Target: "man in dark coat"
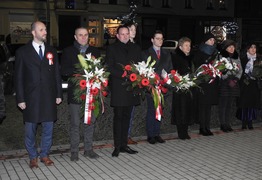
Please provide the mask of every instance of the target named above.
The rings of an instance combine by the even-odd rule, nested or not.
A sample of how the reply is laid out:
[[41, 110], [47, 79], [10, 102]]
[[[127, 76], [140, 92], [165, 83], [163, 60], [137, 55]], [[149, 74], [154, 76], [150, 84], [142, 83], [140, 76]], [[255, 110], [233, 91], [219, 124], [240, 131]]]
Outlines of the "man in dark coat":
[[[145, 62], [150, 55], [153, 60], [156, 60], [156, 64], [152, 67], [155, 68], [155, 72], [161, 77], [161, 73], [163, 69], [168, 73], [172, 70], [172, 63], [171, 54], [166, 50], [161, 48], [161, 47], [163, 43], [163, 34], [162, 32], [157, 30], [158, 31], [155, 31], [151, 39], [152, 45], [149, 49], [143, 51], [143, 59]], [[146, 99], [147, 97], [147, 113], [146, 118], [147, 136], [147, 140], [150, 144], [154, 144], [157, 142], [162, 143], [166, 142], [161, 138], [160, 134], [160, 131], [161, 121], [157, 120], [155, 115], [156, 113], [154, 105], [154, 102], [152, 97], [151, 94], [147, 94]]]
[[[53, 161], [48, 156], [52, 143], [53, 126], [55, 121], [57, 120], [57, 109], [56, 105], [62, 103], [62, 87], [57, 54], [55, 49], [46, 44], [45, 45], [47, 34], [46, 27], [41, 21], [37, 21], [32, 24], [31, 30], [33, 37], [33, 41], [30, 42], [17, 50], [16, 54], [15, 73], [16, 99], [17, 99], [18, 107], [23, 110], [23, 117], [25, 124], [25, 145], [29, 155], [30, 161], [29, 167], [36, 168], [38, 167], [37, 157], [40, 156], [40, 160], [47, 166], [54, 165]], [[36, 144], [36, 137], [37, 127], [40, 122], [42, 126], [42, 130], [40, 147], [41, 151], [38, 155]]]
[[[98, 158], [99, 156], [94, 152], [92, 147], [93, 145], [93, 135], [95, 126], [95, 117], [92, 113], [91, 120], [91, 124], [85, 124], [83, 119], [81, 123], [81, 119], [80, 112], [81, 104], [75, 100], [74, 95], [75, 85], [70, 81], [68, 81], [68, 87], [67, 91], [68, 95], [68, 100], [70, 116], [70, 137], [71, 161], [79, 161], [78, 153], [79, 155], [80, 131], [80, 124], [84, 125], [83, 126], [84, 142], [84, 156], [91, 158]], [[74, 65], [79, 64], [78, 54], [83, 54], [84, 57], [87, 54], [91, 53], [91, 55], [97, 58], [101, 56], [100, 51], [96, 48], [88, 45], [88, 32], [86, 28], [80, 27], [75, 30], [75, 36], [74, 34], [75, 39], [74, 44], [64, 49], [61, 58], [61, 71], [62, 75], [68, 77], [73, 76], [77, 69]]]
[[120, 152], [126, 152], [130, 154], [134, 154], [138, 152], [134, 150], [127, 146], [128, 132], [129, 124], [131, 113], [133, 106], [137, 105], [141, 102], [139, 96], [134, 95], [132, 91], [127, 91], [127, 87], [122, 84], [127, 80], [124, 78], [122, 78], [123, 70], [122, 65], [127, 65], [132, 63], [130, 62], [138, 63], [136, 62], [141, 61], [141, 50], [139, 46], [134, 43], [131, 43], [129, 39], [130, 38], [129, 31], [128, 27], [122, 25], [118, 27], [116, 36], [118, 40], [113, 44], [108, 47], [106, 54], [106, 63], [108, 67], [110, 74], [109, 84], [111, 92], [111, 105], [114, 109], [113, 130], [114, 140], [114, 144], [115, 148], [112, 154], [113, 157], [118, 157]]

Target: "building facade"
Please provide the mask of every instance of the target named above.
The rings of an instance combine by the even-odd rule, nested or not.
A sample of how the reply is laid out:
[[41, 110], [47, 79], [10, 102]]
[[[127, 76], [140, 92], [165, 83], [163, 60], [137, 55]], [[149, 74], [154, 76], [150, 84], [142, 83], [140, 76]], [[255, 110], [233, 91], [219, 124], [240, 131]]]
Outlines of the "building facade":
[[[90, 35], [90, 44], [99, 47], [104, 47], [113, 42], [116, 29], [121, 22], [121, 17], [130, 14], [132, 5], [136, 5], [135, 12], [138, 25], [138, 34], [142, 47], [146, 48], [151, 44], [149, 40], [151, 35], [155, 29], [163, 30], [166, 39], [178, 39], [183, 36], [187, 36], [192, 39], [193, 45], [200, 42], [205, 32], [211, 31], [217, 35], [218, 40], [222, 41], [226, 35], [241, 41], [241, 32], [242, 22], [240, 18], [235, 18], [235, 0], [44, 0], [1, 0], [0, 5], [0, 37], [2, 41], [7, 39], [12, 43], [25, 43], [31, 38], [30, 29], [31, 23], [36, 20], [41, 20], [47, 24], [49, 36], [49, 43], [62, 49], [72, 43], [75, 28], [79, 26], [87, 27]], [[226, 30], [222, 28], [225, 22], [234, 22], [239, 27], [235, 34], [227, 34]]]

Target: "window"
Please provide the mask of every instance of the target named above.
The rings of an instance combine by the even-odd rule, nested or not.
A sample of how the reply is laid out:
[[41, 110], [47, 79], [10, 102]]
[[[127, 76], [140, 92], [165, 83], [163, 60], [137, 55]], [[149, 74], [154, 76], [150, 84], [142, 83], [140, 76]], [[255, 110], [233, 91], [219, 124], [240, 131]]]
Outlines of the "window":
[[66, 0], [65, 3], [65, 8], [68, 9], [74, 9], [75, 7], [75, 0]]
[[149, 0], [143, 0], [143, 7], [150, 7], [150, 5]]
[[191, 0], [185, 0], [185, 9], [192, 9], [192, 4]]
[[162, 7], [165, 8], [169, 8], [169, 0], [162, 0]]
[[226, 10], [225, 0], [219, 0], [219, 9], [222, 10]]
[[117, 4], [117, 0], [109, 0], [109, 4], [113, 4], [116, 5]]
[[99, 4], [99, 0], [91, 0], [91, 3]]
[[214, 8], [213, 4], [213, 0], [207, 0], [206, 9], [209, 10], [213, 10]]

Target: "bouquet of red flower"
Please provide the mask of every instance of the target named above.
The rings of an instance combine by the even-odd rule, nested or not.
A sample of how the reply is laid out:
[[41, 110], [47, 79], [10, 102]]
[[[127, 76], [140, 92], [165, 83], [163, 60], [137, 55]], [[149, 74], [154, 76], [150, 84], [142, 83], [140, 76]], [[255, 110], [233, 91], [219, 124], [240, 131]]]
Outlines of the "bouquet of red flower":
[[203, 64], [197, 69], [195, 73], [195, 77], [196, 77], [194, 82], [197, 84], [206, 83], [212, 83], [215, 79], [217, 77], [221, 78], [222, 74], [229, 72], [232, 74], [236, 73], [239, 69], [238, 65], [234, 62], [232, 63], [228, 61], [229, 60], [224, 57], [220, 58], [222, 59], [214, 60], [212, 63], [208, 64]]
[[104, 100], [103, 98], [108, 95], [106, 90], [108, 83], [108, 78], [110, 73], [105, 71], [105, 67], [102, 66], [101, 61], [101, 57], [96, 59], [93, 55], [92, 57], [90, 52], [85, 58], [83, 55], [79, 54], [78, 57], [80, 63], [76, 65], [77, 71], [75, 75], [69, 79], [79, 88], [75, 88], [74, 95], [77, 102], [81, 103], [81, 108], [83, 112], [84, 118], [84, 123], [89, 124], [91, 123], [91, 112], [93, 111], [96, 118], [99, 114], [104, 112], [104, 106], [103, 104]]
[[160, 80], [160, 78], [158, 74], [156, 74], [153, 67], [156, 61], [155, 60], [151, 62], [151, 56], [149, 56], [147, 60], [147, 62], [141, 61], [143, 62], [138, 62], [138, 64], [134, 64], [128, 65], [123, 66], [124, 72], [122, 76], [122, 77], [127, 79], [127, 80], [123, 85], [127, 86], [127, 90], [133, 90], [134, 94], [141, 95], [144, 100], [144, 97], [146, 92], [150, 92], [153, 98], [156, 110], [156, 119], [161, 120], [161, 116], [162, 112], [161, 106], [164, 101], [163, 102], [163, 97], [162, 92], [165, 93], [167, 92], [167, 89], [161, 85]]
[[170, 70], [172, 71], [168, 74], [163, 68], [162, 72], [161, 76], [162, 76], [164, 83], [168, 84], [170, 86], [176, 91], [178, 92], [179, 91], [185, 92], [189, 90], [191, 86], [192, 87], [197, 86], [193, 80], [192, 77], [191, 79], [189, 74], [182, 76], [175, 70]]
[[[198, 85], [202, 83], [212, 83], [218, 75], [218, 77], [221, 77], [221, 73], [219, 69], [215, 68], [212, 64], [203, 64], [196, 70], [195, 74], [195, 78], [196, 77], [194, 81], [194, 82]], [[221, 64], [217, 66], [219, 66], [219, 67], [223, 64]]]

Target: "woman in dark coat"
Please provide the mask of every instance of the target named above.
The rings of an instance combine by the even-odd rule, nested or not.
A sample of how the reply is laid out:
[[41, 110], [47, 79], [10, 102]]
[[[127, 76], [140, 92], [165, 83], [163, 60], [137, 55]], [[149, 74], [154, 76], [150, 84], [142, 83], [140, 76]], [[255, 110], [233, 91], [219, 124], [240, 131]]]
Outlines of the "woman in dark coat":
[[[183, 140], [188, 139], [190, 139], [190, 136], [188, 134], [188, 126], [192, 124], [194, 116], [193, 109], [193, 99], [192, 95], [189, 91], [185, 92], [178, 92], [174, 91], [173, 94], [172, 104], [171, 115], [171, 124], [175, 124], [177, 126], [178, 138]], [[175, 54], [173, 54], [172, 59], [173, 69], [177, 71], [179, 74], [183, 76], [189, 73], [192, 73], [192, 56], [190, 55], [191, 45], [191, 41], [190, 39], [186, 37], [182, 37], [179, 41], [178, 43], [178, 47]]]
[[259, 79], [255, 78], [252, 73], [253, 73], [254, 65], [261, 63], [261, 57], [255, 52], [257, 52], [257, 48], [256, 43], [252, 42], [248, 44], [245, 52], [241, 58], [241, 64], [243, 68], [243, 74], [240, 80], [240, 96], [237, 104], [238, 106], [237, 115], [236, 117], [242, 121], [242, 129], [247, 129], [247, 125], [249, 129], [253, 129], [252, 120], [255, 120], [257, 117], [258, 109], [262, 108], [261, 107], [260, 96], [260, 90], [258, 86], [258, 83]]
[[[218, 104], [218, 85], [219, 81], [217, 78], [216, 80], [211, 83], [205, 82], [204, 82], [198, 85], [202, 88], [201, 89], [197, 91], [196, 95], [197, 103], [198, 119], [200, 126], [199, 134], [203, 135], [204, 136], [209, 136], [214, 134], [210, 131], [211, 112], [211, 108], [213, 104], [214, 105]], [[208, 33], [204, 35], [203, 42], [199, 47], [198, 51], [194, 54], [194, 58], [193, 61], [196, 69], [200, 67], [203, 64], [208, 64], [215, 60], [216, 56], [217, 58], [218, 51], [215, 46], [215, 37], [212, 33]]]
[[228, 71], [227, 73], [222, 75], [222, 79], [220, 80], [219, 93], [219, 118], [222, 132], [226, 132], [233, 131], [232, 127], [231, 129], [230, 121], [232, 117], [231, 115], [231, 111], [233, 104], [233, 100], [240, 95], [239, 82], [240, 79], [242, 74], [242, 68], [238, 54], [236, 50], [236, 45], [234, 41], [232, 40], [225, 40], [222, 44], [222, 49], [221, 53], [222, 57], [225, 57], [231, 64], [236, 63], [239, 69], [240, 70], [234, 71], [236, 72]]

